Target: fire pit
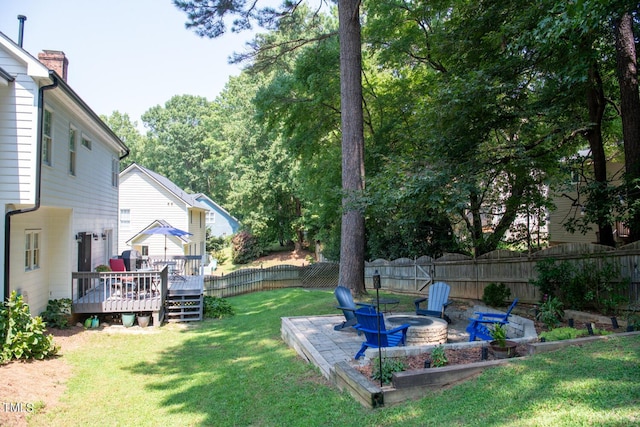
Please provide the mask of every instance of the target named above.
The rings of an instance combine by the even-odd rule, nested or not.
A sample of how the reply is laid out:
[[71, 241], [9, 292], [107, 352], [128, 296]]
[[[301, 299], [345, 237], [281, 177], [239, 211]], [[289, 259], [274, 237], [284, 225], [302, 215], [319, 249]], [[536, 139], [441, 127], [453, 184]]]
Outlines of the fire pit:
[[432, 317], [413, 315], [393, 315], [385, 317], [385, 323], [387, 328], [394, 328], [403, 324], [407, 324], [411, 325], [407, 331], [406, 346], [418, 346], [432, 344], [442, 344], [447, 342], [448, 335], [447, 330], [447, 322], [442, 319]]

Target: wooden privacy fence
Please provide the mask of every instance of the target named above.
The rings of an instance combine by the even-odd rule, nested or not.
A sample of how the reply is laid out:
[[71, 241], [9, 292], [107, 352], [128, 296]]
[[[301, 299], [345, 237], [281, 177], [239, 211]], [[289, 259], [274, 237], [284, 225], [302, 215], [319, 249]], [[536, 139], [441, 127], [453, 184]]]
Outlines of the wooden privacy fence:
[[[538, 289], [529, 282], [537, 276], [535, 265], [547, 257], [579, 266], [588, 262], [598, 267], [610, 262], [615, 265], [619, 274], [613, 281], [630, 280], [628, 296], [632, 304], [640, 304], [640, 241], [617, 249], [596, 244], [563, 244], [530, 254], [525, 254], [503, 250], [497, 250], [476, 258], [458, 254], [448, 254], [436, 259], [426, 256], [415, 259], [403, 258], [391, 261], [379, 259], [365, 264], [365, 284], [368, 289], [372, 289], [372, 277], [376, 271], [380, 274], [382, 287], [389, 291], [419, 295], [427, 294], [426, 287], [436, 281], [444, 281], [451, 286], [450, 297], [455, 298], [481, 300], [485, 287], [491, 283], [502, 283], [510, 288], [512, 297], [528, 303], [535, 303], [542, 299]], [[257, 291], [290, 287], [323, 288], [335, 288], [338, 284], [339, 264], [323, 262], [302, 267], [287, 265], [280, 265], [262, 269], [258, 268], [244, 269], [222, 276], [205, 276], [205, 294], [210, 296], [227, 297]]]
[[451, 298], [481, 299], [486, 286], [491, 283], [503, 283], [510, 288], [512, 297], [517, 297], [523, 302], [534, 303], [540, 301], [539, 290], [529, 282], [537, 276], [535, 267], [538, 262], [546, 258], [552, 258], [561, 261], [567, 261], [578, 266], [587, 263], [595, 264], [597, 268], [605, 263], [613, 263], [620, 274], [613, 281], [631, 280], [628, 295], [631, 302], [636, 304], [640, 302], [640, 241], [623, 247], [615, 248], [592, 244], [565, 244], [556, 246], [531, 254], [525, 254], [503, 250], [497, 250], [476, 258], [458, 254], [447, 254], [437, 259], [426, 256], [415, 259], [402, 258], [392, 261], [379, 259], [365, 264], [365, 280], [367, 289], [372, 287], [372, 276], [377, 270], [380, 275], [382, 287], [395, 292], [415, 294], [426, 294], [426, 286], [435, 281], [444, 281], [451, 285]]
[[331, 289], [337, 287], [339, 264], [323, 262], [301, 267], [290, 265], [279, 265], [266, 268], [251, 268], [239, 270], [222, 276], [205, 276], [204, 282], [205, 296], [227, 297], [257, 291], [293, 287], [318, 288], [327, 288]]

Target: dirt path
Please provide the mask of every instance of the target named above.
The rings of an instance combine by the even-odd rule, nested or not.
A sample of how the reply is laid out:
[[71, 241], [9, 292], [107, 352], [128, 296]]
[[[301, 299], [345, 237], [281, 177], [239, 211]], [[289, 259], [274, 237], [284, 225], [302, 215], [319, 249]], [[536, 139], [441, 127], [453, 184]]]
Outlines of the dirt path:
[[56, 357], [49, 360], [25, 362], [18, 361], [0, 366], [0, 375], [3, 379], [0, 383], [0, 426], [27, 426], [26, 418], [31, 411], [45, 412], [56, 405], [66, 388], [66, 384], [72, 373], [72, 369], [65, 360], [65, 354], [74, 349], [84, 344], [92, 332], [86, 331], [81, 327], [73, 327], [65, 330], [53, 329], [49, 331], [54, 337], [54, 343], [60, 347], [60, 354]]

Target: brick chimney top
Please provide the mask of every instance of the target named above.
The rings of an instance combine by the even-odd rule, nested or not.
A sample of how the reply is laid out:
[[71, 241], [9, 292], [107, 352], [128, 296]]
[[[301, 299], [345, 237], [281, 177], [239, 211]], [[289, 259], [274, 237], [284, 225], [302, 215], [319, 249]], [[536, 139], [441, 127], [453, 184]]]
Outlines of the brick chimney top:
[[66, 81], [67, 80], [67, 76], [68, 60], [65, 55], [63, 51], [49, 50], [45, 50], [38, 54], [39, 61], [49, 69], [55, 71], [59, 75]]

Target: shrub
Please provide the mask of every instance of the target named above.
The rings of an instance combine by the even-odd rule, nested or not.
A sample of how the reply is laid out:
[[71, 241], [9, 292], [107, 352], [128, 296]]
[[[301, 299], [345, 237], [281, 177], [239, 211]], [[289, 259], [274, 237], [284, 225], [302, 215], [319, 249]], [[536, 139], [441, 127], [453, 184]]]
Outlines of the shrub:
[[567, 307], [580, 310], [586, 307], [591, 307], [605, 314], [613, 313], [626, 301], [625, 292], [629, 283], [628, 279], [620, 281], [618, 268], [612, 262], [604, 261], [600, 263], [584, 261], [578, 268], [567, 261], [556, 263], [556, 259], [551, 258], [539, 261], [536, 265], [538, 277], [530, 282], [540, 289], [541, 293], [550, 297], [555, 296]]
[[444, 346], [440, 345], [433, 348], [431, 352], [431, 367], [442, 367], [448, 364], [448, 360], [445, 351]]
[[47, 325], [47, 326], [62, 329], [69, 327], [69, 322], [71, 315], [71, 307], [72, 303], [71, 299], [64, 298], [62, 299], [57, 299], [49, 300], [46, 310], [39, 315]]
[[540, 304], [538, 313], [536, 315], [536, 319], [542, 322], [546, 325], [549, 330], [556, 328], [560, 323], [564, 316], [564, 312], [562, 308], [563, 304], [558, 298], [552, 297], [547, 299], [547, 300]]
[[372, 360], [372, 365], [373, 369], [371, 377], [376, 380], [380, 380], [384, 383], [390, 383], [394, 372], [400, 372], [406, 370], [405, 365], [403, 361], [399, 359], [395, 358], [383, 358], [382, 363], [382, 370], [380, 370], [380, 359], [377, 357]]
[[232, 262], [235, 264], [245, 264], [259, 257], [261, 252], [258, 240], [256, 237], [247, 231], [241, 231], [234, 236], [232, 240]]
[[210, 296], [204, 296], [204, 318], [222, 318], [226, 316], [233, 316], [235, 313], [230, 303], [226, 299]]
[[57, 354], [59, 348], [53, 344], [53, 335], [45, 335], [45, 325], [41, 317], [31, 317], [28, 305], [23, 302], [23, 298], [13, 291], [8, 300], [3, 303], [0, 309], [0, 342], [2, 342], [2, 349], [0, 353], [0, 363], [5, 363], [14, 359], [43, 359]]
[[542, 294], [552, 296], [559, 296], [560, 290], [567, 287], [567, 286], [572, 280], [575, 274], [574, 268], [569, 262], [565, 261], [556, 264], [556, 260], [553, 258], [547, 258], [536, 263], [535, 269], [537, 273], [537, 277], [535, 280], [531, 280], [531, 283], [538, 287]]
[[[583, 337], [588, 335], [588, 330], [584, 329], [577, 329], [569, 327], [560, 327], [550, 331], [540, 332], [540, 338], [543, 338], [547, 341], [555, 341], [572, 339], [579, 338]], [[612, 333], [606, 330], [601, 330], [596, 328], [593, 329], [594, 335], [608, 335]]]
[[489, 306], [496, 307], [500, 307], [505, 305], [505, 301], [509, 298], [511, 294], [511, 290], [507, 286], [503, 284], [491, 283], [485, 287], [482, 298], [483, 302]]
[[540, 333], [540, 338], [543, 338], [547, 341], [555, 341], [573, 339], [582, 337], [588, 334], [588, 330], [579, 330], [574, 328], [568, 327], [561, 327], [549, 331], [545, 331]]

